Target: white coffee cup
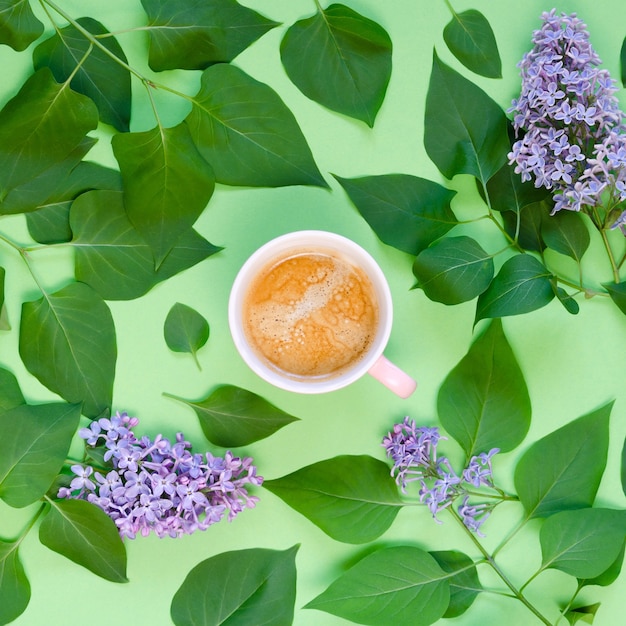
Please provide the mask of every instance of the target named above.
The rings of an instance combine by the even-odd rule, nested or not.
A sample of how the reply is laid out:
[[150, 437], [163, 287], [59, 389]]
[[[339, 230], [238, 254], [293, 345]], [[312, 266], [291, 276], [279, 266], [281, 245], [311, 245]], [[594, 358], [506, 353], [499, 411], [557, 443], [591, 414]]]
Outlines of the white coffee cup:
[[[402, 398], [410, 396], [416, 388], [416, 382], [407, 374], [388, 360], [383, 354], [391, 332], [393, 313], [393, 306], [390, 290], [383, 272], [369, 253], [351, 240], [334, 233], [314, 230], [292, 232], [269, 241], [250, 256], [238, 273], [231, 289], [228, 312], [231, 335], [238, 351], [248, 366], [261, 378], [279, 388], [303, 394], [325, 393], [345, 387], [368, 373], [374, 377]], [[309, 250], [316, 251], [322, 250], [342, 258], [366, 274], [374, 290], [378, 306], [378, 322], [375, 335], [364, 355], [338, 374], [328, 377], [293, 377], [272, 366], [248, 342], [244, 328], [244, 302], [249, 287], [260, 271], [276, 260], [288, 256], [291, 251], [300, 252]]]

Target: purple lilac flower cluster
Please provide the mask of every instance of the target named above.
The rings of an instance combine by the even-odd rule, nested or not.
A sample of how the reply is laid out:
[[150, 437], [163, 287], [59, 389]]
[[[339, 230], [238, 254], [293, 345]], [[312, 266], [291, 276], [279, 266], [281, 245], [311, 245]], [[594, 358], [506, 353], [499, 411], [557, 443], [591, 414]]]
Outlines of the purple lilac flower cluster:
[[509, 155], [509, 161], [525, 182], [534, 179], [535, 186], [553, 190], [555, 212], [563, 209], [577, 211], [603, 207], [607, 209], [606, 218], [599, 227], [621, 227], [625, 234], [626, 212], [613, 208], [626, 199], [626, 136], [623, 115], [616, 97], [617, 86], [607, 70], [599, 69], [600, 59], [590, 43], [586, 24], [575, 15], [558, 14], [553, 10], [542, 14], [542, 27], [533, 34], [534, 47], [518, 63], [522, 79], [521, 96], [513, 101], [508, 113], [514, 113], [514, 127], [520, 139], [515, 142]]
[[466, 527], [481, 536], [480, 526], [484, 523], [499, 500], [489, 504], [485, 503], [474, 505], [469, 504], [470, 497], [469, 488], [494, 487], [492, 479], [492, 458], [500, 449], [494, 448], [488, 452], [473, 456], [459, 476], [453, 469], [447, 457], [437, 457], [437, 444], [443, 438], [436, 427], [417, 427], [415, 421], [406, 416], [402, 423], [395, 424], [392, 431], [383, 439], [383, 445], [394, 464], [391, 473], [405, 494], [408, 483], [416, 481], [420, 484], [419, 495], [420, 501], [427, 505], [435, 520], [440, 523], [437, 517], [438, 513], [448, 507], [458, 498], [462, 496], [463, 500], [458, 512]]
[[227, 515], [230, 521], [245, 508], [253, 508], [259, 498], [248, 494], [247, 485], [261, 485], [263, 478], [257, 475], [251, 458], [236, 458], [228, 451], [223, 458], [191, 452], [191, 445], [180, 432], [173, 443], [159, 434], [152, 441], [149, 437], [136, 438], [133, 430], [139, 420], [124, 413], [117, 413], [109, 419], [102, 418], [91, 423], [90, 427], [81, 429], [78, 433], [88, 446], [104, 446], [104, 461], [111, 464], [112, 469], [104, 474], [89, 465], [74, 464], [71, 469], [75, 476], [68, 487], [61, 487], [57, 497], [84, 499], [102, 508], [114, 521], [122, 537], [134, 538], [138, 534], [146, 536], [153, 532], [160, 537], [190, 534], [197, 530], [204, 530]]

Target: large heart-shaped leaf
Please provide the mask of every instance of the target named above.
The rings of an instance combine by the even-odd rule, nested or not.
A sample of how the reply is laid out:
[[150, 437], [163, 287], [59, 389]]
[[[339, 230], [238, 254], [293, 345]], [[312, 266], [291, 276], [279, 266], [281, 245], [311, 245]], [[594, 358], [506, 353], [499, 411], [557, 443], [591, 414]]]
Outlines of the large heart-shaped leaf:
[[171, 618], [176, 626], [201, 626], [259, 624], [266, 626], [289, 626], [293, 622], [296, 591], [296, 575], [295, 558], [299, 545], [283, 551], [255, 548], [222, 553], [205, 560], [191, 570], [174, 596], [171, 605]]
[[[37, 46], [33, 52], [34, 68], [49, 67], [58, 82], [63, 82], [71, 78], [70, 84], [72, 89], [89, 97], [97, 106], [101, 120], [122, 132], [129, 130], [131, 106], [131, 83], [130, 72], [114, 58], [126, 63], [127, 59], [122, 48], [117, 41], [101, 23], [90, 17], [76, 19], [76, 25], [71, 24], [59, 30], [51, 37]], [[88, 33], [97, 38], [98, 42], [106, 51], [95, 45], [88, 38]]]
[[84, 500], [62, 500], [58, 501], [50, 501], [51, 509], [40, 525], [39, 538], [42, 544], [107, 580], [114, 582], [127, 582], [126, 573], [126, 551], [114, 521], [98, 506]]
[[29, 582], [18, 554], [19, 542], [5, 542], [0, 539], [0, 625], [7, 625], [24, 612], [29, 603], [31, 594]]
[[357, 456], [343, 455], [310, 465], [278, 479], [264, 481], [263, 486], [280, 497], [290, 506], [305, 516], [334, 539], [348, 543], [363, 543], [374, 540], [387, 530], [404, 504], [399, 496], [397, 487], [390, 475], [388, 466], [383, 462], [365, 455]]
[[200, 91], [193, 99], [193, 108], [186, 120], [194, 141], [200, 152], [213, 168], [218, 182], [231, 185], [274, 187], [289, 185], [306, 185], [327, 186], [313, 159], [310, 149], [294, 116], [275, 91], [267, 85], [255, 80], [240, 69], [230, 64], [219, 64], [209, 68], [203, 72]]
[[80, 405], [70, 405], [63, 403], [49, 403], [38, 405], [20, 405], [0, 414], [0, 497], [11, 506], [24, 507], [40, 499], [46, 492], [63, 465], [80, 417]]
[[232, 0], [177, 0], [173, 3], [169, 0], [140, 0], [149, 18], [147, 29], [150, 35], [149, 64], [153, 70], [158, 71], [173, 69], [203, 69], [215, 63], [229, 62], [256, 40], [278, 24], [255, 11]]
[[113, 384], [117, 352], [115, 330], [111, 312], [101, 297], [90, 286], [74, 281], [54, 294], [44, 294], [41, 299], [23, 303], [20, 329], [19, 350], [22, 359], [28, 370], [44, 385], [70, 402], [82, 402], [84, 415], [94, 418], [111, 406]]
[[389, 174], [348, 179], [334, 175], [358, 210], [381, 241], [409, 254], [417, 254], [431, 243], [446, 234], [458, 222], [450, 207], [451, 200], [456, 193], [434, 182], [414, 176], [401, 174]]
[[44, 27], [42, 23], [37, 19], [32, 10], [29, 0], [0, 0], [0, 43], [8, 45], [17, 51], [23, 51], [42, 34]]
[[282, 63], [290, 79], [306, 96], [330, 109], [360, 120], [372, 128], [377, 113], [383, 101], [391, 73], [392, 61], [392, 43], [388, 34], [380, 25], [342, 4], [332, 4], [325, 10], [318, 5], [318, 11], [314, 16], [298, 21], [289, 28], [282, 39], [280, 50]]
[[208, 341], [210, 330], [209, 325], [205, 318], [193, 308], [181, 303], [175, 303], [168, 313], [164, 323], [164, 338], [171, 351], [178, 352], [186, 352], [192, 354], [197, 365], [201, 370], [197, 355], [197, 351]]
[[578, 213], [567, 211], [561, 211], [542, 221], [541, 225], [543, 238], [547, 246], [560, 253], [568, 256], [578, 262], [580, 262], [590, 243], [590, 235], [582, 215]]

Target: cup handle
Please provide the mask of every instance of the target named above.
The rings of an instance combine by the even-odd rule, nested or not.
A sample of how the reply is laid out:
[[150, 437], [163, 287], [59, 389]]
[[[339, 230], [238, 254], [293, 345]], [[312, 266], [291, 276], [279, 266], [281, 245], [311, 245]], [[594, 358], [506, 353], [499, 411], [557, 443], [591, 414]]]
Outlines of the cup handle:
[[407, 398], [415, 391], [417, 384], [415, 380], [391, 362], [382, 354], [367, 372], [392, 391], [402, 398]]

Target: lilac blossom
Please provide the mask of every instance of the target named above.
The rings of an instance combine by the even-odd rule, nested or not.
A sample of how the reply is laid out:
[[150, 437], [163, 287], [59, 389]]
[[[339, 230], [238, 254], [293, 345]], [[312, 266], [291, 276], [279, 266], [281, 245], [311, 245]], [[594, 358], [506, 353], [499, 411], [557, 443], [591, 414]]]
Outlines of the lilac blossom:
[[201, 454], [191, 452], [191, 445], [180, 432], [173, 443], [160, 434], [152, 441], [148, 436], [137, 439], [133, 430], [138, 423], [138, 419], [118, 412], [113, 417], [96, 420], [78, 433], [88, 446], [104, 448], [104, 459], [110, 463], [111, 469], [104, 474], [87, 465], [77, 464], [70, 466], [74, 476], [68, 486], [59, 489], [58, 498], [84, 499], [102, 508], [114, 521], [122, 537], [134, 538], [139, 534], [146, 536], [153, 532], [160, 537], [175, 537], [205, 529], [227, 516], [230, 521], [244, 509], [254, 507], [259, 498], [248, 494], [248, 486], [262, 484], [263, 478], [257, 475], [251, 458], [239, 458], [228, 452], [222, 457], [216, 457], [209, 453]]

